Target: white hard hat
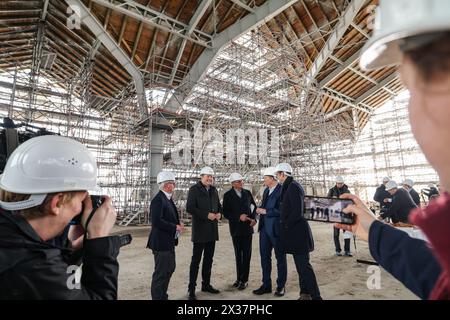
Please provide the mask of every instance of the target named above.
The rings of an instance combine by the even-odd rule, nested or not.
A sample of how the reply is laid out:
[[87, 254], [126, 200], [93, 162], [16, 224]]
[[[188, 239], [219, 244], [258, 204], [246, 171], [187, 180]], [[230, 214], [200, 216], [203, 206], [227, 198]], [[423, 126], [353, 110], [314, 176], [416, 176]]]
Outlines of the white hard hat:
[[240, 181], [244, 179], [243, 178], [239, 173], [232, 173], [229, 177], [229, 182], [232, 183], [236, 181]]
[[382, 181], [385, 183], [390, 181], [391, 179], [388, 177], [384, 177]]
[[402, 184], [402, 185], [406, 185], [410, 187], [413, 187], [414, 183], [413, 180], [409, 179], [405, 179]]
[[8, 203], [9, 207], [13, 206], [14, 208], [9, 208], [1, 202], [2, 207], [8, 210], [17, 210], [29, 208], [42, 204], [47, 194], [56, 192], [92, 190], [97, 189], [97, 167], [96, 162], [90, 151], [82, 144], [69, 138], [59, 136], [49, 135], [33, 138], [20, 145], [11, 155], [5, 167], [4, 172], [0, 180], [0, 187], [5, 191], [22, 194], [29, 194], [33, 195], [29, 200], [25, 200], [21, 202], [15, 202], [18, 206], [14, 207], [14, 203]]
[[175, 175], [171, 172], [167, 171], [163, 171], [159, 173], [158, 172], [157, 179], [157, 184], [158, 184], [169, 181], [175, 181], [176, 179]]
[[450, 1], [446, 0], [381, 0], [377, 12], [373, 36], [364, 47], [360, 61], [360, 65], [363, 70], [369, 70], [399, 63], [402, 59], [402, 53], [401, 46], [405, 43], [404, 39], [412, 36], [425, 35], [429, 36], [429, 41], [434, 41], [433, 37], [442, 32], [450, 31]]
[[275, 177], [276, 175], [276, 168], [274, 167], [269, 167], [265, 169], [264, 168], [263, 175], [264, 176], [270, 176]]
[[344, 183], [344, 180], [342, 176], [337, 176], [336, 179], [336, 183]]
[[213, 176], [214, 174], [214, 172], [212, 168], [207, 166], [205, 167], [203, 167], [200, 172], [200, 175], [209, 175]]
[[386, 185], [386, 191], [392, 190], [393, 189], [398, 188], [398, 187], [397, 183], [393, 180], [390, 180]]
[[280, 163], [282, 164], [278, 164], [275, 169], [276, 172], [285, 172], [291, 174], [292, 174], [293, 171], [291, 166], [287, 163]]

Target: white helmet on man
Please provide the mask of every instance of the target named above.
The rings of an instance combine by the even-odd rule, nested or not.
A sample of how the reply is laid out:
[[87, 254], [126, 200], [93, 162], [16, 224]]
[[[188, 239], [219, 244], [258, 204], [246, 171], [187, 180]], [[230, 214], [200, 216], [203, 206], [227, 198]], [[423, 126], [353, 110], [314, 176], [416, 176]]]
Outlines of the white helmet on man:
[[335, 180], [337, 180], [334, 182], [338, 183], [342, 183], [343, 185], [344, 181], [344, 180], [342, 176], [337, 176]]
[[[441, 37], [443, 32], [450, 30], [450, 1], [446, 0], [381, 0], [377, 11], [373, 36], [364, 47], [360, 61], [360, 65], [363, 70], [371, 70], [379, 67], [390, 66], [402, 61], [403, 51], [422, 46], [437, 40]], [[420, 36], [413, 40], [405, 38]]]
[[159, 173], [158, 172], [157, 179], [157, 184], [160, 184], [168, 181], [172, 181], [175, 182], [176, 178], [174, 174], [171, 172], [167, 171], [163, 171]]
[[387, 191], [398, 188], [398, 184], [393, 180], [390, 180], [386, 185], [386, 191]]
[[291, 165], [287, 163], [281, 163], [277, 165], [275, 171], [278, 172], [284, 172], [288, 174], [289, 175], [291, 175], [293, 171]]
[[269, 167], [265, 169], [264, 168], [263, 175], [264, 176], [270, 176], [275, 177], [276, 175], [276, 168], [274, 167]]
[[236, 181], [240, 181], [244, 179], [243, 178], [239, 173], [232, 173], [229, 177], [229, 182], [232, 183]]
[[97, 190], [97, 164], [91, 152], [82, 144], [72, 139], [54, 135], [34, 137], [20, 145], [10, 156], [0, 180], [0, 188], [6, 191], [21, 194], [31, 194], [30, 199], [14, 203], [1, 203], [2, 207], [8, 210], [19, 210], [41, 205], [48, 193], [72, 191]]
[[410, 187], [413, 187], [414, 183], [413, 180], [409, 179], [405, 179], [402, 184], [402, 185], [406, 185]]
[[207, 166], [206, 166], [202, 168], [200, 172], [200, 175], [209, 175], [214, 176], [214, 171], [211, 167]]

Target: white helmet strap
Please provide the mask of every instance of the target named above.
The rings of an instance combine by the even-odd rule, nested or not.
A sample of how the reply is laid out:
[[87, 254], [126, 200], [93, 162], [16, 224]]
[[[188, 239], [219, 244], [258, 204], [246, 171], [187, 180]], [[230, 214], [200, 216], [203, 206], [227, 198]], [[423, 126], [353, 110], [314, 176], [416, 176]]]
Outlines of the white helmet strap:
[[27, 209], [41, 205], [44, 201], [47, 195], [48, 194], [32, 194], [29, 199], [17, 202], [6, 202], [0, 201], [0, 207], [6, 210], [11, 211], [15, 211]]

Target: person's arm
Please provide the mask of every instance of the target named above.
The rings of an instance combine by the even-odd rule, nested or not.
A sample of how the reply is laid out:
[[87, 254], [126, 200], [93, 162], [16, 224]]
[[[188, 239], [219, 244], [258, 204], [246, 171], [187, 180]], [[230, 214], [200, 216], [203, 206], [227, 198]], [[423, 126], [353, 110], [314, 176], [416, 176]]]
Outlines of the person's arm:
[[257, 206], [252, 194], [249, 190], [248, 192], [250, 199], [250, 204], [254, 206], [254, 208], [252, 211], [250, 207], [250, 210], [251, 211], [249, 217], [252, 219], [256, 219], [256, 210]]
[[296, 224], [299, 220], [303, 219], [303, 218], [304, 196], [300, 189], [294, 189], [292, 188], [290, 193], [286, 194], [286, 199], [288, 203], [290, 208], [293, 208], [292, 212], [289, 215], [286, 220], [287, 225], [292, 225]]
[[164, 219], [163, 214], [163, 205], [162, 201], [160, 197], [157, 197], [151, 202], [150, 209], [152, 224], [152, 226], [164, 231], [175, 234], [176, 232], [176, 224], [168, 221]]
[[437, 260], [426, 242], [424, 241], [412, 238], [405, 232], [394, 228], [382, 222], [376, 221], [370, 226], [369, 237], [369, 249], [374, 259], [387, 271], [414, 293], [422, 299], [427, 299], [433, 289], [438, 278], [441, 273], [441, 268]]
[[188, 193], [188, 196], [186, 204], [186, 211], [196, 218], [203, 220], [209, 220], [208, 217], [209, 212], [208, 211], [199, 209], [197, 205], [197, 199], [196, 195], [197, 191], [193, 188], [191, 188]]

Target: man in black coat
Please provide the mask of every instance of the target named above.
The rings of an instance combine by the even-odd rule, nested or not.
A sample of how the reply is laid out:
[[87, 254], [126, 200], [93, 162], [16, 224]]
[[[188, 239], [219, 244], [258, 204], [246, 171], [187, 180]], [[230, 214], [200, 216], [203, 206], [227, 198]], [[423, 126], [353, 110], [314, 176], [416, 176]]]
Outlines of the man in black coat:
[[301, 185], [293, 179], [291, 166], [285, 162], [276, 166], [277, 178], [282, 183], [281, 206], [281, 224], [280, 243], [285, 252], [293, 255], [300, 282], [300, 299], [305, 299], [322, 300], [314, 271], [310, 263], [310, 254], [314, 249], [314, 243], [312, 233], [309, 225], [307, 221], [304, 217], [304, 191]]
[[256, 204], [250, 191], [243, 188], [243, 179], [241, 175], [237, 173], [232, 173], [229, 178], [232, 188], [224, 194], [223, 203], [223, 216], [229, 220], [229, 227], [235, 253], [237, 278], [233, 286], [239, 290], [243, 290], [247, 287], [248, 283], [251, 256], [253, 228], [256, 223], [255, 214], [256, 208]]
[[201, 180], [189, 189], [186, 207], [186, 211], [192, 215], [192, 231], [193, 253], [190, 268], [188, 294], [189, 300], [196, 300], [195, 290], [199, 267], [203, 254], [202, 275], [202, 291], [216, 294], [220, 292], [212, 286], [210, 281], [213, 259], [215, 248], [215, 242], [219, 240], [218, 233], [218, 222], [221, 218], [222, 207], [219, 198], [217, 189], [212, 185], [214, 173], [213, 169], [209, 167], [203, 167], [200, 173]]
[[[334, 187], [329, 190], [327, 196], [330, 197], [339, 198], [343, 194], [350, 193], [348, 186], [344, 182], [343, 178], [339, 175], [336, 179], [336, 183]], [[335, 247], [335, 252], [337, 256], [342, 256], [341, 250], [341, 246], [339, 237], [340, 233], [340, 229], [333, 226], [333, 235]], [[343, 231], [344, 237], [344, 256], [352, 257], [350, 249], [351, 234], [347, 231]]]
[[390, 206], [392, 197], [390, 193], [386, 191], [386, 184], [390, 181], [390, 177], [384, 177], [383, 179], [383, 183], [377, 188], [373, 198], [374, 200], [375, 201], [379, 203], [380, 208], [381, 212], [386, 212], [389, 207]]
[[420, 207], [420, 197], [419, 195], [413, 187], [414, 183], [413, 180], [409, 179], [405, 179], [402, 184], [403, 188], [410, 193], [411, 196], [415, 204], [419, 207]]
[[162, 171], [158, 174], [157, 180], [160, 190], [151, 201], [150, 210], [152, 226], [147, 245], [147, 248], [153, 250], [155, 267], [152, 278], [151, 291], [151, 296], [153, 300], [168, 300], [167, 292], [170, 280], [176, 266], [175, 253], [175, 247], [178, 243], [178, 238], [185, 227], [180, 223], [178, 211], [172, 198], [173, 192], [175, 188], [175, 175], [171, 172]]
[[392, 203], [387, 212], [380, 215], [382, 219], [391, 218], [393, 223], [401, 222], [404, 223], [409, 223], [408, 217], [411, 211], [417, 207], [408, 191], [402, 188], [398, 188], [396, 181], [391, 180], [386, 184], [386, 189], [392, 196]]

